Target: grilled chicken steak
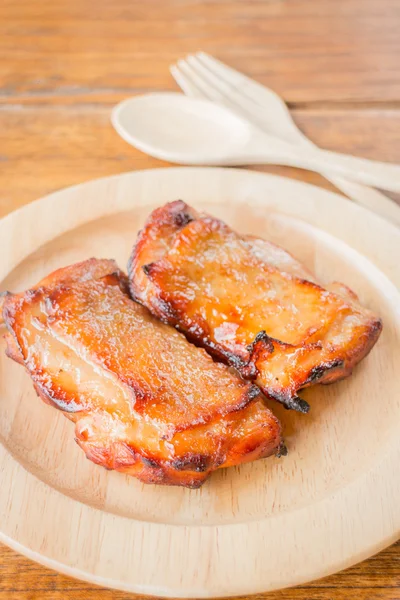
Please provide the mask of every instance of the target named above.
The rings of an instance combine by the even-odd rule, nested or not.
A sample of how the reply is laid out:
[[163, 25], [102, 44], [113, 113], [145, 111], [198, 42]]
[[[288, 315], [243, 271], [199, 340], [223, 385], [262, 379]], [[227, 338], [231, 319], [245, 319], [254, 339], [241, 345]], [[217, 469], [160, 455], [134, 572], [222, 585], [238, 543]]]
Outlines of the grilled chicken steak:
[[107, 468], [125, 472], [145, 482], [199, 487], [213, 470], [261, 458], [281, 451], [281, 426], [266, 405], [259, 389], [235, 375], [225, 365], [214, 363], [204, 350], [189, 343], [181, 333], [157, 320], [144, 307], [129, 299], [127, 278], [113, 261], [92, 259], [54, 272], [26, 293], [5, 295], [0, 300], [0, 306], [7, 329], [7, 354], [26, 368], [40, 397], [63, 412], [75, 425], [76, 440], [90, 460]]
[[316, 383], [331, 383], [349, 375], [354, 367], [373, 347], [382, 329], [381, 320], [359, 304], [356, 295], [343, 284], [333, 284], [329, 290], [318, 285], [311, 274], [286, 251], [264, 240], [238, 234], [220, 220], [197, 212], [182, 201], [174, 201], [154, 211], [140, 233], [129, 263], [130, 286], [133, 297], [150, 309], [152, 313], [168, 324], [176, 326], [192, 341], [205, 348], [215, 357], [237, 368], [244, 377], [255, 382], [264, 392], [288, 407], [307, 412], [309, 405], [297, 395], [299, 390]]

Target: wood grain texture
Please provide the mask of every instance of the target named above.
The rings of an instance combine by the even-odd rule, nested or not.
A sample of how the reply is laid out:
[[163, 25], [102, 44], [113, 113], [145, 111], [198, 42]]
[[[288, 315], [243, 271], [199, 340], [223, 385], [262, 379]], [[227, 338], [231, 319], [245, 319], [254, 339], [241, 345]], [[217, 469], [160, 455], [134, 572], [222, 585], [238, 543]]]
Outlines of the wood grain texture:
[[[176, 89], [168, 71], [168, 65], [188, 52], [203, 49], [274, 88], [295, 108], [295, 118], [311, 139], [328, 148], [378, 159], [400, 162], [399, 120], [400, 94], [399, 32], [400, 6], [398, 0], [318, 0], [177, 0], [140, 2], [136, 0], [44, 0], [37, 2], [22, 0], [4, 0], [0, 4], [0, 138], [0, 216], [51, 191], [92, 178], [126, 171], [165, 165], [129, 148], [110, 127], [108, 117], [111, 105], [137, 91]], [[400, 596], [400, 548], [399, 544], [351, 569], [300, 588], [259, 596], [271, 600], [369, 600], [398, 600]], [[0, 598], [15, 600], [92, 600], [134, 598], [128, 594], [106, 590], [64, 577], [33, 562], [0, 545]], [[267, 170], [326, 186], [325, 180], [308, 172], [291, 169], [272, 168]]]
[[[48, 107], [16, 106], [6, 106], [0, 109], [0, 129], [3, 142], [0, 148], [0, 217], [28, 202], [58, 189], [94, 178], [116, 174], [124, 171], [169, 166], [164, 162], [150, 157], [130, 146], [120, 138], [110, 124], [110, 109], [106, 107], [57, 106]], [[320, 109], [316, 110], [298, 109], [293, 112], [296, 121], [307, 135], [319, 145], [328, 149], [354, 153], [367, 158], [377, 159], [400, 163], [400, 111], [392, 110], [380, 111], [376, 109], [351, 111], [336, 109]], [[286, 175], [334, 190], [333, 186], [320, 176], [312, 172], [282, 167], [257, 167], [256, 170]]]
[[[399, 562], [398, 554], [400, 549], [400, 544], [396, 544], [372, 558], [366, 563], [362, 563], [340, 573], [304, 586], [269, 594], [252, 596], [252, 600], [352, 600], [355, 595], [362, 600], [398, 600], [399, 596], [398, 591], [400, 583]], [[66, 577], [61, 574], [49, 570], [29, 560], [6, 547], [2, 547], [2, 560], [0, 568], [1, 585], [0, 590], [0, 600], [16, 599], [27, 600], [103, 600], [145, 600], [149, 597], [129, 594], [112, 590], [108, 590]]]
[[174, 88], [167, 67], [184, 54], [201, 48], [277, 90], [288, 102], [355, 101], [400, 101], [400, 38], [398, 34], [400, 6], [397, 0], [385, 0], [384, 5], [377, 0], [286, 0], [267, 1], [263, 0], [175, 0], [167, 2], [152, 0], [145, 2], [138, 0], [100, 1], [86, 0], [69, 3], [64, 0], [37, 2], [6, 0], [0, 8], [0, 53], [7, 58], [6, 62], [1, 61], [2, 101], [33, 101], [105, 102], [115, 103], [122, 97], [142, 91]]

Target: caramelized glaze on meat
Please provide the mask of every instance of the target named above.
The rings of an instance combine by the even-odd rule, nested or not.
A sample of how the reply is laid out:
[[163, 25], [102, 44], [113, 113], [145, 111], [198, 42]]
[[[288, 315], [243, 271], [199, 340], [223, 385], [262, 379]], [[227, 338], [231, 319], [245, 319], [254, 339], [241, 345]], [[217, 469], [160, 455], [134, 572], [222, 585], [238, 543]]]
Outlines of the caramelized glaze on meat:
[[350, 374], [353, 368], [372, 348], [381, 331], [381, 321], [370, 311], [360, 306], [354, 293], [342, 284], [332, 285], [330, 291], [317, 284], [310, 273], [286, 251], [264, 240], [238, 234], [221, 221], [206, 215], [200, 215], [180, 200], [154, 210], [140, 234], [132, 254], [129, 266], [132, 295], [165, 322], [178, 327], [191, 340], [204, 347], [216, 357], [237, 368], [245, 378], [255, 381], [266, 394], [287, 406], [307, 413], [308, 404], [296, 396], [299, 390], [315, 383], [330, 383]]
[[93, 259], [55, 272], [27, 292], [3, 297], [3, 318], [7, 327], [8, 356], [25, 366], [32, 379], [37, 392], [44, 401], [60, 409], [75, 424], [76, 440], [90, 460], [107, 468], [126, 472], [147, 483], [160, 483], [199, 487], [214, 469], [238, 464], [279, 452], [281, 440], [279, 423], [266, 406], [258, 388], [240, 378], [223, 365], [214, 363], [205, 351], [189, 343], [181, 333], [157, 320], [143, 307], [130, 299], [127, 292], [127, 279], [112, 261]]

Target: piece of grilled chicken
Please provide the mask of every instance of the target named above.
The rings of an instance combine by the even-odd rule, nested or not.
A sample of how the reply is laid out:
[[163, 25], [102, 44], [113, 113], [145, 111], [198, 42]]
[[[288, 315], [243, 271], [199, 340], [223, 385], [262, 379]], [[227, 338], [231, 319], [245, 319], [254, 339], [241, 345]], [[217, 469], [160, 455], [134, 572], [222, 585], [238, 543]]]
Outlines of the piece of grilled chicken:
[[205, 348], [214, 356], [237, 368], [244, 377], [255, 382], [264, 392], [288, 407], [307, 413], [309, 405], [297, 396], [299, 390], [316, 383], [331, 383], [349, 375], [354, 367], [370, 350], [378, 338], [382, 327], [381, 320], [359, 304], [356, 295], [344, 285], [336, 283], [326, 289], [317, 284], [310, 273], [285, 250], [264, 240], [238, 234], [221, 221], [198, 212], [181, 201], [175, 201], [155, 210], [150, 216], [136, 242], [128, 267], [132, 296], [165, 322], [177, 327], [192, 341]]
[[157, 320], [143, 307], [129, 298], [127, 278], [113, 261], [92, 259], [57, 271], [23, 294], [9, 294], [2, 298], [2, 315], [8, 330], [6, 336], [9, 356], [25, 366], [32, 379], [38, 395], [46, 402], [60, 409], [75, 425], [76, 440], [90, 460], [107, 468], [126, 472], [147, 483], [159, 483], [199, 487], [213, 470], [261, 458], [281, 451], [281, 426], [265, 404], [263, 396], [257, 387], [243, 380], [224, 365], [215, 363], [205, 351], [189, 343], [181, 333]]

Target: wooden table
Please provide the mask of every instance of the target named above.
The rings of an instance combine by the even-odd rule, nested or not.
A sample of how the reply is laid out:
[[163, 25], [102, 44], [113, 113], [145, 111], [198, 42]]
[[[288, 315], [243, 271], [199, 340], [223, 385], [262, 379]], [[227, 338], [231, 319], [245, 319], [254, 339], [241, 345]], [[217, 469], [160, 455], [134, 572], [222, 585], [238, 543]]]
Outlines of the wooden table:
[[[176, 59], [198, 49], [203, 49], [272, 87], [286, 99], [297, 122], [312, 139], [324, 147], [387, 161], [400, 162], [400, 1], [394, 0], [129, 0], [2, 0], [0, 11], [0, 217], [48, 192], [93, 178], [131, 170], [168, 166], [136, 151], [119, 138], [110, 125], [110, 109], [118, 101], [133, 94], [147, 91], [176, 89], [167, 67]], [[267, 600], [400, 600], [400, 543], [347, 571], [298, 588], [261, 596]], [[0, 600], [84, 600], [125, 600], [134, 596], [100, 588], [67, 578], [33, 563], [5, 547], [0, 545]], [[303, 171], [271, 167], [266, 169], [329, 187], [322, 177]]]

